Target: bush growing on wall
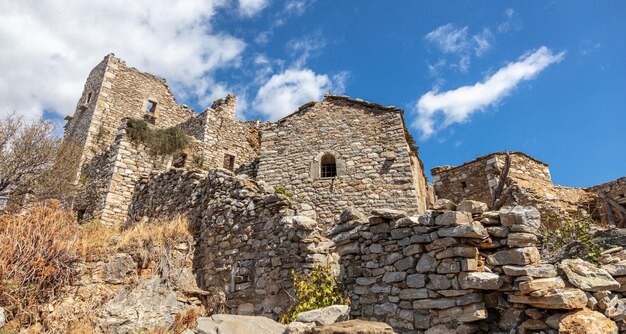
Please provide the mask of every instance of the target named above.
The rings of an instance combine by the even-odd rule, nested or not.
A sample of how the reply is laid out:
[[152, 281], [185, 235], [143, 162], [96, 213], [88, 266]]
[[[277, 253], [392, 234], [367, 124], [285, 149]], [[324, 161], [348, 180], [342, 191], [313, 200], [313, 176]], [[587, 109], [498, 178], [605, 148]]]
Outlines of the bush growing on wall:
[[543, 237], [543, 242], [542, 257], [549, 262], [557, 262], [566, 258], [580, 258], [599, 265], [599, 260], [602, 250], [599, 240], [595, 240], [592, 228], [595, 222], [589, 217], [572, 217], [560, 221], [552, 216], [546, 216]]
[[127, 133], [132, 142], [145, 144], [151, 154], [158, 155], [170, 155], [184, 150], [189, 143], [189, 137], [178, 127], [171, 127], [163, 129], [151, 129], [145, 121], [138, 119], [130, 118], [127, 122]]
[[294, 285], [295, 295], [297, 303], [291, 306], [286, 314], [281, 314], [279, 321], [286, 324], [294, 321], [299, 313], [337, 304], [346, 304], [346, 300], [332, 272], [330, 265], [317, 265], [308, 273], [300, 274], [292, 270], [292, 275], [294, 279]]

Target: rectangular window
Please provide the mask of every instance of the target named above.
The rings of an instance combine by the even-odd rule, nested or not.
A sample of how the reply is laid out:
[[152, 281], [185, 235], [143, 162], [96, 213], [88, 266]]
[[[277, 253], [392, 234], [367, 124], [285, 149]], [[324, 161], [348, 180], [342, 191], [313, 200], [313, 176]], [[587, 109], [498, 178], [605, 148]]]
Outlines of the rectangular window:
[[336, 168], [336, 164], [324, 164], [322, 165], [321, 176], [323, 178], [329, 178], [334, 177], [337, 175]]
[[91, 100], [92, 96], [92, 94], [93, 93], [89, 92], [87, 98], [86, 103], [89, 104]]
[[235, 156], [227, 154], [225, 154], [224, 159], [224, 168], [229, 170], [232, 171], [234, 170], [235, 158]]
[[148, 103], [147, 103], [145, 112], [152, 113], [154, 114], [156, 112], [157, 102], [149, 100], [148, 99]]

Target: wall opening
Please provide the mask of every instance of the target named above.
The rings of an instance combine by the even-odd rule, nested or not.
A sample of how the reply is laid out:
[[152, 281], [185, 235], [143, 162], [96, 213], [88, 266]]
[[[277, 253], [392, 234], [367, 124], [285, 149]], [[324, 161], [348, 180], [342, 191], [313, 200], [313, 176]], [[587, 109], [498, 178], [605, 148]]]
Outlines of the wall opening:
[[92, 96], [92, 92], [89, 92], [87, 96], [86, 103], [89, 104], [91, 100]]
[[146, 103], [146, 108], [145, 112], [152, 113], [154, 114], [156, 111], [157, 106], [157, 102], [156, 101], [148, 100], [147, 105]]
[[224, 163], [223, 167], [228, 170], [233, 171], [234, 169], [235, 159], [235, 155], [225, 154], [224, 159]]
[[322, 158], [320, 164], [321, 178], [329, 178], [336, 177], [337, 175], [337, 168], [336, 161], [334, 156], [330, 154], [325, 154]]
[[465, 181], [461, 181], [461, 188], [464, 189], [467, 187], [467, 183]]

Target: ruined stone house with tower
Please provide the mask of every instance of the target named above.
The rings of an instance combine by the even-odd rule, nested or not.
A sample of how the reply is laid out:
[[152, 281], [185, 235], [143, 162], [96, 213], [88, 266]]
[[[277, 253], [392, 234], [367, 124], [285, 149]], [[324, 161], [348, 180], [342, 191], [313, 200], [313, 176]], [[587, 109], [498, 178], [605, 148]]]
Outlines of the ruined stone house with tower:
[[[77, 180], [83, 186], [73, 205], [82, 220], [96, 220], [112, 225], [125, 223], [136, 186], [172, 168], [205, 170], [221, 168], [251, 179], [260, 180], [310, 206], [320, 221], [334, 222], [344, 207], [352, 206], [364, 212], [383, 207], [403, 210], [409, 213], [423, 213], [439, 197], [453, 200], [474, 199], [489, 203], [494, 200], [494, 191], [507, 194], [507, 203], [516, 202], [527, 204], [549, 203], [553, 209], [572, 212], [589, 205], [603, 208], [603, 219], [608, 219], [607, 212], [626, 220], [626, 182], [622, 179], [591, 189], [581, 189], [556, 186], [551, 181], [548, 165], [522, 153], [494, 153], [457, 167], [437, 167], [432, 170], [433, 186], [428, 184], [415, 142], [407, 129], [403, 110], [347, 97], [327, 94], [322, 101], [307, 102], [289, 115], [275, 122], [243, 121], [236, 119], [236, 96], [230, 95], [216, 101], [207, 109], [199, 113], [186, 106], [177, 103], [165, 80], [128, 66], [124, 61], [109, 53], [90, 73], [74, 114], [66, 117], [65, 137], [83, 147]], [[126, 134], [128, 118], [142, 119], [152, 128], [161, 129], [177, 126], [189, 136], [191, 143], [181, 152], [165, 156], [153, 155], [141, 144], [130, 140]], [[611, 203], [598, 196], [599, 191], [608, 196]]]

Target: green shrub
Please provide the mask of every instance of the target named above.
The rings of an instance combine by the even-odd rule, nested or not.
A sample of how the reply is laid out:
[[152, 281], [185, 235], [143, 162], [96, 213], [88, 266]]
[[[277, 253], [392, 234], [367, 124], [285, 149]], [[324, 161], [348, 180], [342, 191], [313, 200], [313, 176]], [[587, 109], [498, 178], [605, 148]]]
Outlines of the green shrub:
[[276, 187], [274, 193], [276, 194], [283, 195], [289, 198], [291, 198], [294, 196], [284, 188], [282, 187]]
[[594, 222], [591, 217], [576, 217], [559, 220], [553, 217], [547, 217], [543, 232], [543, 242], [542, 257], [551, 262], [556, 262], [566, 258], [580, 258], [595, 264], [599, 265], [599, 259], [602, 251], [601, 242], [595, 238], [592, 229]]
[[127, 121], [127, 133], [132, 142], [145, 144], [151, 154], [158, 155], [170, 155], [184, 150], [189, 143], [189, 137], [178, 127], [171, 127], [163, 129], [151, 129], [145, 121], [132, 118]]
[[347, 304], [347, 299], [345, 299], [337, 281], [332, 273], [331, 266], [316, 265], [311, 272], [302, 274], [297, 273], [292, 269], [292, 275], [294, 279], [294, 287], [297, 303], [291, 306], [286, 314], [282, 314], [279, 318], [280, 322], [286, 324], [294, 321], [299, 313], [337, 304]]

